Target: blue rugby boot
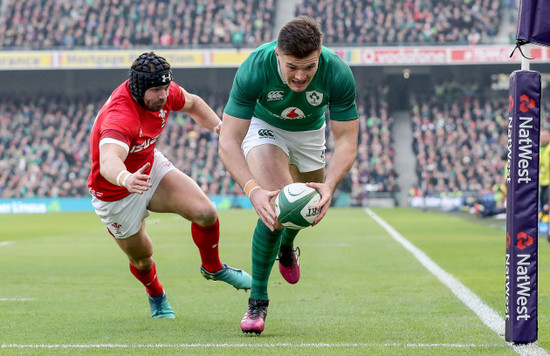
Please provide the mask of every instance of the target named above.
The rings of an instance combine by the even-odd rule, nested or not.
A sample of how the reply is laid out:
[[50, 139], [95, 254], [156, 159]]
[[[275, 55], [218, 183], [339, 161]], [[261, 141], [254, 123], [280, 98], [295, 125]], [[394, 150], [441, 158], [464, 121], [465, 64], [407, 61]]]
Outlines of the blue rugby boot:
[[161, 294], [161, 295], [154, 297], [148, 295], [148, 298], [151, 310], [151, 316], [154, 318], [168, 318], [172, 319], [176, 317], [174, 312], [168, 302], [167, 298], [166, 293]]
[[217, 272], [213, 273], [208, 272], [201, 264], [201, 273], [206, 279], [216, 281], [223, 281], [231, 285], [237, 289], [237, 290], [242, 289], [246, 290], [251, 289], [251, 285], [252, 279], [250, 275], [245, 271], [227, 266], [226, 264], [223, 264], [221, 270]]

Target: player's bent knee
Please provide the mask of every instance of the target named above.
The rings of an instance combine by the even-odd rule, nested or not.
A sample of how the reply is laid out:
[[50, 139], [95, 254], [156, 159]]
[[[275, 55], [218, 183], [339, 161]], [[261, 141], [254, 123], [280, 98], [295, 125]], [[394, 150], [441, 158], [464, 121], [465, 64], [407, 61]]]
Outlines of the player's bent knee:
[[196, 223], [202, 226], [209, 226], [215, 223], [218, 217], [216, 209], [213, 204], [203, 204], [202, 206], [195, 208], [192, 214], [192, 222]]
[[140, 271], [146, 271], [152, 268], [153, 264], [153, 260], [152, 255], [148, 255], [150, 256], [142, 256], [135, 258], [130, 257], [129, 255], [130, 263]]

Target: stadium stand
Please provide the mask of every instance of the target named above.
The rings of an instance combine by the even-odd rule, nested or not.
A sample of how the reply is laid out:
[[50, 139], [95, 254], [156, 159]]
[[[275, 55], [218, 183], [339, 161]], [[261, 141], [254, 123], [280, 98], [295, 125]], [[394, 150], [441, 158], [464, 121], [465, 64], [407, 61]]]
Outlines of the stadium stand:
[[353, 205], [363, 205], [369, 197], [378, 193], [389, 193], [393, 200], [399, 189], [397, 182], [397, 174], [393, 166], [395, 153], [394, 144], [391, 133], [393, 126], [393, 118], [390, 114], [387, 99], [387, 87], [372, 86], [363, 92], [363, 97], [357, 99], [359, 114], [359, 143], [356, 161], [350, 173], [352, 181], [352, 199]]
[[30, 49], [34, 50], [55, 49], [125, 48], [146, 47], [150, 48], [177, 47], [192, 48], [202, 46], [230, 47], [241, 46], [254, 47], [259, 44], [273, 39], [275, 0], [262, 1], [258, 0], [201, 1], [154, 0], [146, 3], [138, 0], [111, 0], [69, 1], [41, 0], [15, 1], [8, 1], [4, 14], [0, 20], [0, 49]]
[[98, 101], [80, 98], [76, 99], [35, 94], [18, 97], [1, 97], [0, 102], [0, 172], [0, 197], [5, 198], [40, 197], [81, 197], [87, 195], [86, 178], [90, 169], [89, 150], [87, 134], [97, 112]]
[[[411, 109], [413, 132], [413, 150], [416, 156], [416, 173], [418, 184], [411, 192], [412, 195], [424, 194], [435, 196], [464, 196], [465, 206], [472, 206], [484, 196], [498, 196], [502, 199], [502, 186], [505, 182], [508, 115], [508, 102], [506, 96], [495, 98], [485, 96], [482, 91], [453, 82], [441, 83], [438, 93], [427, 99], [414, 98]], [[541, 117], [542, 129], [548, 129], [548, 117]], [[549, 102], [544, 102], [542, 110], [543, 116], [550, 108]], [[458, 93], [455, 88], [462, 88]]]
[[[5, 2], [0, 24], [0, 50], [107, 48], [192, 48], [204, 46], [223, 47], [253, 47], [273, 38], [276, 1], [245, 0], [180, 2], [175, 0], [156, 0], [146, 4], [133, 0], [81, 0], [70, 2], [47, 0], [11, 1]], [[87, 197], [86, 180], [89, 171], [88, 134], [94, 118], [108, 93], [103, 92], [90, 96], [65, 97], [40, 92], [0, 98], [0, 198], [39, 197]], [[412, 121], [413, 149], [417, 164], [415, 172], [417, 183], [411, 190], [415, 194], [476, 194], [490, 190], [501, 181], [504, 163], [500, 157], [506, 144], [505, 99], [493, 99], [480, 94], [479, 88], [462, 88], [458, 96], [449, 94], [458, 84], [446, 81], [425, 97], [413, 97], [409, 111]], [[405, 1], [301, 0], [295, 14], [309, 14], [322, 23], [327, 45], [466, 44], [489, 42], [500, 25], [502, 9], [511, 12], [517, 5], [515, 0], [501, 1], [476, 0], [467, 2], [423, 0]], [[338, 194], [347, 194], [351, 205], [366, 205], [372, 196], [389, 196], [397, 202], [400, 190], [395, 162], [395, 145], [392, 137], [394, 121], [388, 99], [388, 86], [373, 83], [358, 91], [360, 132], [357, 159], [350, 173], [342, 183]], [[184, 115], [174, 113], [158, 145], [174, 164], [192, 177], [208, 195], [243, 195], [217, 156], [217, 139]], [[198, 93], [221, 115], [227, 94], [217, 95], [207, 91]], [[98, 16], [100, 9], [109, 9], [104, 16]], [[329, 159], [332, 143], [329, 138], [327, 145]]]
[[[158, 0], [145, 3], [135, 0], [109, 0], [60, 2], [52, 0], [30, 0], [26, 1], [8, 1], [0, 23], [0, 48], [33, 49], [125, 48], [144, 47], [158, 48], [167, 47], [179, 47], [192, 48], [208, 46], [225, 47], [254, 47], [275, 37], [274, 29], [276, 1], [245, 0], [184, 2], [173, 0]], [[482, 0], [465, 2], [424, 0], [408, 1], [398, 1], [304, 0], [297, 3], [296, 15], [304, 14], [314, 17], [323, 25], [326, 44], [370, 45], [375, 44], [474, 44], [491, 41], [497, 33], [502, 17], [516, 7], [515, 0], [508, 0], [504, 7], [500, 1]]]
[[[86, 181], [90, 168], [88, 137], [94, 119], [107, 94], [74, 98], [41, 94], [35, 94], [0, 100], [0, 198], [49, 197], [83, 197], [88, 195]], [[375, 89], [365, 95], [365, 99], [358, 99], [360, 115], [360, 130], [358, 159], [350, 175], [351, 184], [350, 191], [352, 204], [360, 204], [367, 194], [374, 192], [394, 192], [398, 190], [395, 180], [396, 176], [393, 167], [393, 152], [391, 135], [392, 119], [388, 112], [387, 103], [383, 100], [378, 101], [379, 93]], [[225, 169], [217, 154], [217, 138], [208, 130], [196, 125], [189, 116], [179, 113], [172, 113], [166, 129], [158, 143], [159, 147], [174, 164], [193, 178], [208, 195], [243, 195], [242, 191]], [[222, 96], [206, 93], [200, 93], [220, 116], [226, 101]], [[327, 158], [330, 158], [332, 143], [330, 138], [327, 142]]]
[[408, 1], [388, 0], [371, 0], [363, 1], [341, 0], [301, 0], [296, 10], [296, 15], [307, 15], [315, 18], [324, 28], [326, 44], [366, 45], [376, 44], [381, 45], [449, 44], [476, 44], [490, 41], [496, 34], [499, 28], [501, 19], [501, 1], [486, 0], [468, 1], [456, 1], [412, 0]]

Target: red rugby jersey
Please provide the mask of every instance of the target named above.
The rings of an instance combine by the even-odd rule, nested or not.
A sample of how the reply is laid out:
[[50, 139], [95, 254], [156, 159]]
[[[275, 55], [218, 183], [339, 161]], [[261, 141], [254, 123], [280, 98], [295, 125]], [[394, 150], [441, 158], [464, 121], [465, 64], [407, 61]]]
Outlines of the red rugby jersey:
[[126, 188], [117, 186], [109, 182], [100, 174], [99, 157], [100, 142], [113, 142], [125, 147], [129, 153], [124, 163], [129, 171], [133, 173], [148, 162], [152, 163], [146, 174], [149, 174], [154, 159], [154, 150], [156, 143], [164, 128], [171, 110], [177, 111], [181, 110], [185, 103], [183, 92], [175, 82], [171, 82], [167, 101], [160, 111], [154, 112], [147, 110], [137, 103], [130, 92], [127, 80], [116, 89], [99, 111], [92, 128], [90, 144], [92, 163], [92, 169], [88, 179], [88, 186], [91, 194], [104, 201], [117, 201], [130, 194]]

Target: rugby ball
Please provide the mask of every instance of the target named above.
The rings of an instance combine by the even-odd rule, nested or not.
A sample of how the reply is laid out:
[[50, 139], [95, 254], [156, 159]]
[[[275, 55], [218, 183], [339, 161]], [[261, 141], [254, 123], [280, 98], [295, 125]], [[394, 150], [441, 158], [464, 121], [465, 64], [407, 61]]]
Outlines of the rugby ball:
[[321, 198], [317, 190], [308, 186], [304, 183], [293, 183], [284, 187], [277, 196], [275, 203], [275, 210], [278, 220], [283, 226], [296, 229], [302, 229], [310, 226], [321, 211], [315, 207]]

